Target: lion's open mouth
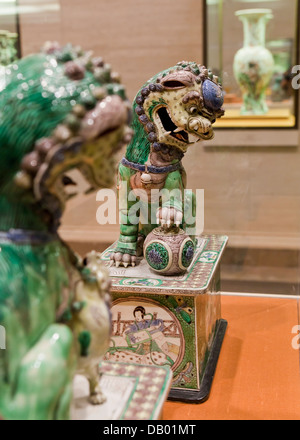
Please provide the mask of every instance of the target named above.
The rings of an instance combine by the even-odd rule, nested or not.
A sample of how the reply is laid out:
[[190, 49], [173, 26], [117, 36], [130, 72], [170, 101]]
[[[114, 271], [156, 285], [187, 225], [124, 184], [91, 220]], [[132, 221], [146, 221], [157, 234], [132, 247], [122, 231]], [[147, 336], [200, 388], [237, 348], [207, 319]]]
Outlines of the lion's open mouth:
[[182, 142], [189, 143], [189, 133], [182, 129], [179, 129], [176, 125], [172, 120], [166, 107], [160, 107], [157, 112], [164, 129], [170, 135], [176, 139]]
[[185, 144], [192, 144], [197, 142], [201, 139], [208, 139], [212, 138], [213, 134], [212, 130], [206, 132], [198, 133], [197, 132], [191, 133], [185, 130], [181, 127], [178, 127], [173, 121], [170, 114], [168, 108], [163, 106], [157, 110], [158, 119], [158, 123], [161, 125], [161, 129], [164, 130], [164, 135], [172, 137], [178, 141]]
[[188, 132], [177, 126], [172, 120], [166, 107], [160, 107], [157, 112], [163, 127], [166, 132], [166, 134], [168, 134], [178, 140], [185, 143], [190, 143], [189, 139], [189, 135]]

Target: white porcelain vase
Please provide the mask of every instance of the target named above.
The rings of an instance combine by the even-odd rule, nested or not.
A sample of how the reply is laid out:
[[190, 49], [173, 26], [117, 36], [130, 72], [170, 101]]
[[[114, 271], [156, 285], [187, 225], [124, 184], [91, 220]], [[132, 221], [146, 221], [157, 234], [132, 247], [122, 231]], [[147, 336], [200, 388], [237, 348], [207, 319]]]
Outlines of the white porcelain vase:
[[272, 54], [265, 46], [266, 24], [273, 17], [271, 9], [248, 9], [236, 11], [235, 14], [243, 23], [244, 35], [244, 43], [243, 48], [239, 49], [234, 58], [233, 68], [235, 77], [240, 87], [243, 97], [243, 104], [241, 110], [241, 114], [252, 115], [261, 115], [268, 112], [265, 94], [274, 70], [274, 62]]

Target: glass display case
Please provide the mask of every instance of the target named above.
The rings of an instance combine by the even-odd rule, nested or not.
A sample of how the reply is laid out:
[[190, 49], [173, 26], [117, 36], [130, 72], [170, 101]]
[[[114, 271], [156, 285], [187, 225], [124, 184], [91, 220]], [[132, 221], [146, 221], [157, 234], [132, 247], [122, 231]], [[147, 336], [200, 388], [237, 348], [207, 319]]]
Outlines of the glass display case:
[[206, 0], [205, 16], [206, 20], [206, 62], [213, 72], [221, 77], [225, 92], [225, 103], [226, 115], [217, 125], [223, 128], [231, 127], [276, 128], [294, 128], [297, 123], [297, 104], [296, 93], [291, 84], [293, 66], [297, 65], [299, 60], [299, 2], [295, 0], [286, 1], [282, 0], [255, 1], [251, 0]]
[[4, 66], [9, 64], [21, 56], [20, 48], [19, 27], [19, 17], [17, 9], [18, 5], [17, 0], [2, 0], [0, 3], [0, 66]]
[[[90, 84], [88, 88], [78, 91], [78, 100], [64, 106], [64, 92], [72, 90], [85, 76], [112, 80], [104, 91], [129, 99], [125, 106], [145, 125], [138, 132], [155, 140], [153, 124], [145, 120], [142, 105], [150, 92], [169, 91], [162, 85], [165, 72], [172, 66], [180, 66], [184, 76], [196, 75], [200, 90], [188, 97], [187, 102], [200, 96], [199, 107], [189, 106], [195, 117], [203, 117], [204, 88], [201, 81], [210, 79], [215, 86], [206, 97], [208, 102], [223, 100], [213, 75], [218, 75], [223, 87], [225, 115], [213, 122], [214, 138], [188, 144], [182, 161], [187, 177], [186, 189], [196, 194], [199, 190], [204, 240], [195, 259], [200, 274], [188, 270], [178, 281], [156, 276], [147, 268], [151, 276], [139, 275], [139, 265], [111, 267], [110, 249], [120, 236], [117, 191], [117, 165], [125, 156], [131, 129], [126, 134], [123, 146], [104, 155], [99, 153], [99, 174], [112, 174], [103, 194], [87, 180], [92, 174], [82, 172], [83, 158], [57, 180], [50, 189], [65, 197], [65, 210], [60, 218], [55, 206], [52, 212], [59, 237], [78, 257], [78, 261], [96, 268], [99, 261], [85, 258], [91, 250], [100, 252], [110, 274], [116, 273], [115, 293], [112, 320], [119, 349], [111, 352], [117, 357], [131, 338], [139, 337], [145, 352], [129, 353], [139, 359], [163, 347], [165, 359], [176, 367], [185, 360], [187, 368], [178, 379], [178, 388], [196, 384], [194, 353], [205, 351], [200, 343], [204, 339], [197, 329], [194, 345], [181, 343], [195, 325], [191, 317], [208, 315], [198, 328], [207, 336], [213, 333], [214, 306], [229, 323], [222, 350], [213, 392], [208, 406], [190, 406], [183, 412], [183, 404], [173, 402], [164, 407], [164, 417], [225, 418], [299, 416], [299, 385], [297, 380], [299, 368], [300, 230], [300, 195], [299, 174], [300, 162], [299, 91], [293, 87], [293, 67], [300, 65], [299, 0], [189, 0], [178, 2], [171, 0], [85, 0], [0, 0], [0, 112], [1, 116], [0, 169], [0, 219], [6, 219], [3, 211], [13, 212], [6, 205], [7, 175], [16, 165], [13, 184], [37, 194], [41, 202], [52, 204], [51, 194], [42, 192], [50, 163], [59, 173], [63, 168], [65, 146], [71, 146], [69, 153], [78, 152], [77, 129], [94, 125], [93, 105], [103, 110], [103, 89]], [[55, 277], [58, 273], [64, 283], [65, 254], [41, 266], [38, 258], [10, 273], [15, 257], [6, 258], [0, 249], [0, 286], [2, 268], [9, 273], [9, 286], [13, 292], [21, 275], [35, 296], [40, 293], [34, 286], [46, 272], [50, 281], [42, 284], [56, 293]], [[26, 132], [31, 123], [38, 129], [53, 119], [46, 110], [61, 104], [66, 117], [45, 137], [33, 142], [24, 157], [19, 126]], [[41, 53], [44, 48], [50, 57], [59, 49], [46, 75], [36, 70], [36, 83], [24, 79], [17, 66], [33, 73], [29, 55]], [[19, 106], [26, 93], [36, 85], [39, 92], [50, 85], [56, 98], [45, 104], [45, 115], [29, 105]], [[180, 125], [191, 119], [178, 123], [177, 130], [169, 112], [162, 110], [167, 135], [183, 139], [186, 134]], [[108, 198], [114, 194], [114, 215], [106, 222], [99, 218], [99, 211], [108, 219]], [[148, 157], [138, 170], [142, 170], [141, 183], [148, 185]], [[88, 347], [89, 336], [85, 332], [81, 337], [83, 357]], [[13, 74], [19, 81], [19, 87], [4, 88]], [[32, 195], [22, 200], [17, 192], [16, 209], [22, 209]], [[150, 333], [149, 328], [159, 319], [168, 324]], [[41, 314], [34, 304], [33, 311], [41, 320], [48, 309], [46, 301]], [[200, 295], [186, 294], [185, 287], [190, 282]], [[5, 344], [0, 312], [0, 354]], [[19, 162], [10, 160], [9, 154], [16, 148], [20, 153]], [[212, 301], [205, 304], [204, 289], [211, 287]], [[0, 233], [5, 240], [12, 232], [5, 226]], [[172, 289], [177, 289], [175, 303], [165, 289]], [[25, 208], [29, 226], [33, 228], [30, 209]], [[115, 127], [108, 125], [102, 132], [109, 136]], [[66, 65], [57, 73], [55, 69], [62, 60]], [[174, 82], [180, 96], [183, 83]], [[219, 297], [223, 307], [215, 307], [215, 297]], [[134, 320], [141, 323], [138, 329], [130, 328]], [[10, 103], [8, 93], [14, 95], [16, 106]], [[50, 96], [43, 90], [39, 103]], [[75, 311], [85, 303], [80, 300], [74, 306]], [[10, 145], [6, 144], [6, 135], [14, 138]], [[151, 81], [144, 86], [149, 78], [159, 78], [157, 84]], [[78, 66], [71, 62], [84, 55]], [[84, 152], [93, 153], [89, 143]], [[132, 300], [140, 295], [138, 307]], [[62, 366], [55, 377], [62, 378]], [[128, 299], [129, 305], [125, 311], [124, 298]], [[89, 269], [81, 271], [89, 279]], [[153, 296], [145, 298], [145, 288]], [[125, 389], [131, 394], [131, 382]], [[124, 297], [116, 298], [118, 289]], [[46, 240], [42, 230], [39, 239]], [[179, 332], [178, 321], [185, 332]], [[163, 264], [170, 262], [167, 254]], [[126, 280], [129, 269], [133, 275]], [[158, 313], [153, 303], [159, 303]], [[188, 358], [182, 347], [188, 348]]]
[[[0, 29], [11, 34], [14, 48], [13, 57], [25, 56], [38, 52], [46, 41], [77, 44], [108, 61], [120, 74], [129, 99], [133, 100], [138, 88], [150, 77], [158, 71], [184, 59], [206, 63], [221, 79], [225, 92], [225, 115], [215, 123], [215, 139], [197, 144], [189, 149], [184, 162], [188, 175], [188, 187], [194, 190], [202, 187], [205, 192], [205, 232], [229, 235], [229, 243], [224, 258], [222, 290], [273, 292], [292, 294], [298, 292], [299, 281], [300, 213], [298, 176], [299, 172], [299, 139], [297, 107], [299, 93], [291, 88], [290, 68], [299, 63], [298, 0], [249, 1], [219, 0], [195, 1], [179, 4], [171, 13], [168, 4], [153, 3], [151, 15], [156, 17], [155, 24], [145, 15], [146, 1], [127, 0], [127, 7], [119, 0], [113, 4], [95, 0], [88, 0], [88, 7], [83, 10], [81, 2], [73, 0], [9, 0], [0, 2]], [[270, 9], [272, 16], [265, 25], [267, 50], [271, 52], [274, 63], [273, 73], [265, 91], [268, 113], [257, 115], [241, 114], [242, 92], [234, 74], [233, 62], [236, 54], [242, 47], [245, 38], [242, 20], [234, 13], [245, 9]], [[119, 225], [98, 225], [95, 215], [99, 206], [95, 193], [85, 196], [84, 181], [76, 189], [78, 195], [70, 201], [62, 221], [61, 235], [82, 255], [96, 243], [97, 248], [103, 250], [118, 238]], [[172, 20], [166, 24], [164, 17], [171, 14]], [[118, 153], [121, 159], [125, 149]], [[3, 59], [6, 51], [0, 52]]]

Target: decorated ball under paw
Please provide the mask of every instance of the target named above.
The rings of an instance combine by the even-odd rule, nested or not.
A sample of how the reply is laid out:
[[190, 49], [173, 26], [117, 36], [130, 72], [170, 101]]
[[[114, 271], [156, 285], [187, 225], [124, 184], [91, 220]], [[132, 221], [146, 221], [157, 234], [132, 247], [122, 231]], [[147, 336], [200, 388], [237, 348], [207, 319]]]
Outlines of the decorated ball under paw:
[[194, 257], [195, 247], [193, 242], [189, 236], [181, 229], [177, 227], [172, 227], [168, 229], [157, 227], [148, 235], [144, 243], [144, 257], [151, 268], [156, 272], [166, 275], [174, 275], [184, 273], [190, 265]]

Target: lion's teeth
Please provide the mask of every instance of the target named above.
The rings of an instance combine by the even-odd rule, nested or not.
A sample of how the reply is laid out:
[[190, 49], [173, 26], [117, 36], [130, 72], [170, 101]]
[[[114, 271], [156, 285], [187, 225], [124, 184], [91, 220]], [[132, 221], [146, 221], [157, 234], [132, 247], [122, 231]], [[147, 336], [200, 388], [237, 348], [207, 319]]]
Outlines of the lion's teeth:
[[174, 132], [174, 133], [178, 133], [178, 132], [182, 131], [182, 128], [179, 127], [175, 129]]

